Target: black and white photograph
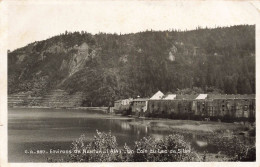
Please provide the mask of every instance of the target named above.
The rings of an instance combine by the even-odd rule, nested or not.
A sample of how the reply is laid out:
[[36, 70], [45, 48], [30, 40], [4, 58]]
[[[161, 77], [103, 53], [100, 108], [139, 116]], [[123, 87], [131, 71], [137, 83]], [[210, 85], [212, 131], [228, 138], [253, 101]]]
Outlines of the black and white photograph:
[[6, 141], [0, 145], [5, 145], [7, 162], [4, 166], [10, 163], [40, 163], [110, 162], [200, 162], [256, 162], [257, 104], [256, 43], [260, 6], [259, 1], [252, 2], [246, 1], [40, 1], [7, 1], [3, 0], [0, 5], [5, 6], [4, 11], [7, 16], [1, 23], [6, 22], [7, 37], [1, 39], [6, 57], [6, 62], [2, 61], [6, 68], [6, 90], [0, 90], [6, 93], [6, 107], [1, 107], [1, 117], [6, 120], [1, 129], [6, 128]]

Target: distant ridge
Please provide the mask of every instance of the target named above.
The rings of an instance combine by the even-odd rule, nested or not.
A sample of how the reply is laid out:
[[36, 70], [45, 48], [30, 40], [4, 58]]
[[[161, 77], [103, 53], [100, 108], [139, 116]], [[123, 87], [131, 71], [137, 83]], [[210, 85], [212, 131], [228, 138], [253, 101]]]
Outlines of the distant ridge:
[[157, 91], [188, 94], [197, 93], [253, 94], [255, 94], [255, 25], [240, 25], [230, 27], [210, 29], [200, 29], [189, 31], [147, 31], [138, 33], [126, 34], [111, 34], [101, 33], [94, 35], [84, 32], [75, 32], [71, 33], [67, 32], [42, 41], [35, 42], [23, 47], [8, 53], [8, 93], [10, 97], [16, 94], [30, 92], [31, 97], [43, 98], [46, 95], [56, 90], [60, 89], [65, 92], [69, 96], [78, 93], [82, 94], [80, 102], [80, 106], [107, 106], [115, 100], [119, 99], [139, 96], [144, 97], [149, 97]]

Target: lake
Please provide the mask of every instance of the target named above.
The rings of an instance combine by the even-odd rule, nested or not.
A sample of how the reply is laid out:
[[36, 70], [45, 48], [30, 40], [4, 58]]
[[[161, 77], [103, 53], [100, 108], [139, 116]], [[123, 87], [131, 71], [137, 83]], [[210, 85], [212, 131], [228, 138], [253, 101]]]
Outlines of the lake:
[[[8, 156], [9, 162], [45, 162], [50, 155], [46, 154], [25, 154], [25, 151], [47, 150], [52, 149], [56, 150], [59, 149], [63, 150], [70, 149], [72, 141], [78, 139], [82, 133], [90, 140], [95, 136], [97, 130], [103, 132], [107, 132], [111, 131], [112, 135], [116, 135], [119, 146], [123, 146], [126, 142], [130, 146], [134, 144], [134, 141], [139, 140], [146, 136], [151, 136], [158, 139], [171, 133], [171, 130], [161, 130], [157, 128], [149, 126], [136, 126], [139, 122], [146, 121], [142, 119], [111, 115], [103, 114], [99, 112], [88, 110], [60, 109], [18, 108], [9, 108], [8, 113]], [[68, 155], [64, 154], [56, 154], [54, 158], [61, 158]]]

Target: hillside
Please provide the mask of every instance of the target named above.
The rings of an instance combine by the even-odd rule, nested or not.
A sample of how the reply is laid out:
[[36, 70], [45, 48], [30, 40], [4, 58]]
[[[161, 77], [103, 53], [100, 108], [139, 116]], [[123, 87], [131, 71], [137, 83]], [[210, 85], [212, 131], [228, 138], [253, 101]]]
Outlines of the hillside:
[[200, 93], [205, 92], [209, 93], [216, 92], [220, 92], [228, 94], [248, 94], [255, 93], [255, 26], [249, 25], [242, 25], [222, 28], [208, 29], [200, 29], [189, 31], [148, 31], [123, 35], [119, 34], [109, 34], [101, 33], [93, 35], [83, 31], [70, 33], [66, 32], [43, 41], [38, 41], [8, 53], [8, 95], [18, 94], [22, 92], [30, 92], [30, 97], [44, 97], [56, 90], [65, 90], [66, 94], [73, 96], [73, 94], [83, 93], [81, 106], [107, 106], [116, 99], [140, 96], [145, 97], [150, 96], [158, 90], [165, 92], [173, 92], [184, 93], [196, 91]]

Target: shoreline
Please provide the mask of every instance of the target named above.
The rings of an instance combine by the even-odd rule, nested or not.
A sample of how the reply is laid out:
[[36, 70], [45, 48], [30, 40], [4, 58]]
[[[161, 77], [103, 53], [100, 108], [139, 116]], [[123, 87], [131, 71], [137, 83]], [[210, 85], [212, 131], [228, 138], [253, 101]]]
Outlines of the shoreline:
[[100, 110], [104, 111], [108, 109], [108, 107], [56, 107], [40, 106], [8, 106], [8, 108], [37, 108], [42, 109], [40, 108], [47, 109], [68, 109], [83, 110], [90, 110], [88, 109], [96, 110]]
[[208, 121], [192, 120], [170, 119], [165, 118], [137, 117], [134, 115], [125, 115], [112, 113], [108, 113], [107, 111], [108, 107], [78, 107], [66, 108], [60, 107], [58, 108], [39, 106], [16, 106], [12, 107], [7, 107], [11, 109], [11, 108], [20, 109], [18, 108], [24, 109], [28, 108], [29, 109], [57, 109], [57, 110], [61, 109], [70, 110], [97, 111], [100, 113], [112, 116], [119, 117], [127, 119], [135, 119], [136, 121], [128, 123], [132, 126], [145, 127], [151, 127], [163, 130], [180, 131], [184, 130], [192, 132], [212, 133], [218, 131], [225, 131], [225, 127], [229, 125], [229, 130], [234, 130], [238, 128], [238, 129], [242, 127], [248, 127], [248, 124], [247, 126], [240, 123], [232, 122], [224, 122]]

